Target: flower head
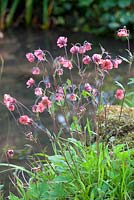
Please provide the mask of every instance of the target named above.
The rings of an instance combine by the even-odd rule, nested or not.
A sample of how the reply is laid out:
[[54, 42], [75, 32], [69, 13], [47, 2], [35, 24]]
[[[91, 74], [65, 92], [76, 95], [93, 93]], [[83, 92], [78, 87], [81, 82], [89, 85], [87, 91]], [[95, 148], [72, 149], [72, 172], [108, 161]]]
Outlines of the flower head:
[[26, 56], [27, 60], [31, 63], [34, 62], [35, 58], [34, 54], [32, 53], [27, 53]]
[[58, 68], [56, 72], [57, 72], [58, 76], [64, 75], [63, 74], [63, 69], [62, 68]]
[[57, 46], [60, 48], [67, 46], [67, 37], [61, 36], [57, 39]]
[[45, 111], [45, 110], [50, 108], [52, 104], [52, 103], [48, 98], [47, 96], [43, 96], [41, 101], [37, 104], [35, 105], [33, 105], [32, 110], [33, 112], [37, 113], [37, 112], [41, 113]]
[[34, 92], [36, 96], [42, 96], [43, 92], [42, 93], [42, 88], [38, 87], [36, 88], [35, 88]]
[[31, 78], [26, 82], [27, 88], [31, 87], [35, 84], [35, 80], [32, 78]]
[[33, 75], [39, 75], [40, 74], [40, 70], [39, 67], [33, 67], [32, 72]]
[[26, 115], [22, 115], [21, 117], [20, 115], [19, 122], [20, 124], [25, 125], [31, 125], [33, 122], [33, 120]]
[[95, 64], [101, 64], [102, 56], [101, 54], [93, 54], [92, 59]]
[[84, 54], [86, 52], [86, 48], [84, 46], [80, 46], [79, 48], [79, 52], [80, 54]]
[[115, 69], [117, 69], [119, 64], [123, 63], [122, 62], [122, 60], [118, 58], [117, 57], [114, 61], [113, 59], [113, 65]]
[[75, 54], [79, 53], [79, 46], [75, 45], [72, 47], [71, 46], [70, 53]]
[[86, 65], [90, 63], [91, 59], [88, 55], [85, 55], [83, 59], [82, 58], [82, 62]]
[[122, 100], [124, 97], [124, 90], [120, 89], [117, 89], [116, 94], [115, 92], [115, 97], [120, 100]]
[[49, 82], [45, 82], [46, 89], [50, 88], [51, 87], [51, 83]]
[[64, 68], [68, 68], [70, 71], [73, 67], [72, 62], [69, 60], [64, 60], [63, 65]]
[[77, 99], [77, 98], [76, 94], [72, 93], [72, 95], [71, 93], [69, 97], [70, 101], [76, 101]]
[[63, 65], [63, 64], [66, 59], [64, 57], [60, 56], [56, 58], [58, 59], [57, 60], [59, 64]]
[[128, 30], [125, 28], [121, 28], [123, 29], [119, 29], [117, 33], [117, 36], [120, 37], [128, 37], [129, 35]]
[[63, 99], [63, 94], [59, 93], [56, 93], [54, 97], [55, 100], [58, 101], [62, 101]]
[[4, 94], [4, 97], [3, 102], [6, 106], [8, 110], [13, 111], [15, 110], [16, 99], [12, 97], [8, 94]]
[[39, 61], [43, 61], [46, 60], [44, 52], [40, 49], [38, 49], [34, 51], [34, 55], [36, 56]]
[[113, 64], [111, 60], [109, 59], [106, 59], [102, 60], [101, 64], [101, 68], [104, 70], [111, 70], [113, 68]]
[[86, 51], [88, 51], [92, 49], [91, 44], [92, 46], [92, 44], [86, 41], [84, 43], [84, 47]]
[[46, 96], [42, 97], [42, 99], [41, 103], [45, 106], [47, 107], [45, 108], [50, 108], [52, 104], [52, 102], [47, 98], [49, 97]]
[[6, 154], [8, 158], [13, 158], [14, 154], [14, 150], [12, 149], [8, 149], [10, 150], [7, 150]]
[[92, 91], [92, 88], [90, 84], [89, 83], [85, 83], [84, 88], [84, 90], [88, 92]]

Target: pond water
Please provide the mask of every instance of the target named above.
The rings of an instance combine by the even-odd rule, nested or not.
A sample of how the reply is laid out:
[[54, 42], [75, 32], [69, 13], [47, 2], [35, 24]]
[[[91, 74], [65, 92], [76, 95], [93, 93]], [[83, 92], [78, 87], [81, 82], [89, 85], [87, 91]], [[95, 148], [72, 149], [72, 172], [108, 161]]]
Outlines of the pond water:
[[[99, 44], [101, 44], [106, 50], [112, 54], [117, 55], [123, 55], [127, 46], [127, 42], [115, 39], [110, 37], [108, 38], [96, 37], [87, 33], [78, 33], [54, 31], [50, 31], [42, 32], [44, 31], [18, 30], [14, 31], [9, 31], [4, 34], [4, 38], [0, 38], [0, 54], [4, 60], [4, 69], [0, 83], [0, 100], [2, 101], [4, 93], [10, 94], [26, 105], [32, 105], [32, 91], [31, 94], [27, 88], [26, 89], [25, 83], [31, 75], [31, 70], [34, 64], [29, 64], [25, 58], [25, 54], [39, 48], [46, 49], [51, 52], [55, 56], [59, 56], [61, 51], [56, 45], [56, 41], [59, 36], [67, 36], [69, 43], [75, 44], [76, 42], [82, 43], [86, 40], [93, 44], [93, 48], [92, 52], [100, 53], [100, 48]], [[25, 138], [24, 132], [15, 122], [13, 118], [6, 108], [1, 104], [0, 109], [0, 162], [6, 162], [5, 151], [7, 149], [15, 149], [19, 153], [24, 146], [27, 142]], [[115, 76], [118, 80], [122, 80], [127, 71], [127, 64], [124, 63], [116, 72], [115, 70]], [[49, 147], [49, 142], [47, 137], [43, 137], [41, 144], [42, 146], [47, 148], [48, 153], [51, 153], [51, 149], [46, 147]], [[24, 155], [23, 154], [18, 163], [23, 162]], [[0, 175], [0, 183], [4, 180]], [[17, 161], [13, 159], [12, 163], [17, 163]], [[134, 74], [134, 70], [132, 70], [132, 77]], [[44, 122], [49, 123], [46, 118]], [[108, 81], [107, 79], [107, 84], [111, 84]], [[34, 148], [38, 150], [38, 146]], [[133, 47], [133, 40], [131, 44]]]

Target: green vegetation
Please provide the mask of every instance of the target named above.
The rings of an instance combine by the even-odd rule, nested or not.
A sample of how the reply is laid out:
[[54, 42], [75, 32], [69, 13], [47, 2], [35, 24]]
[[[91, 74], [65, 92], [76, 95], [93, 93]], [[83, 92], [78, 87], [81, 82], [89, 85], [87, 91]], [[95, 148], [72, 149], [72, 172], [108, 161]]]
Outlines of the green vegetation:
[[68, 1], [64, 0], [44, 0], [40, 1], [36, 0], [27, 0], [23, 1], [19, 0], [11, 0], [13, 1], [5, 0], [1, 0], [0, 9], [0, 28], [3, 29], [8, 28], [12, 26], [23, 25], [30, 27], [30, 26], [39, 27], [45, 29], [56, 27], [61, 27], [68, 28], [75, 31], [86, 31], [97, 34], [107, 33], [113, 31], [122, 26], [126, 26], [132, 29], [134, 21], [134, 4], [133, 0], [117, 0], [119, 1], [113, 0], [108, 1], [106, 0], [71, 0]]
[[[134, 179], [134, 163], [133, 159], [134, 155], [134, 149], [130, 149], [124, 150], [124, 145], [119, 145], [113, 146], [110, 150], [104, 143], [99, 145], [99, 155], [97, 155], [96, 149], [96, 145], [94, 144], [87, 147], [83, 143], [72, 138], [68, 138], [66, 141], [60, 138], [53, 143], [58, 147], [54, 148], [55, 154], [51, 156], [41, 153], [35, 155], [36, 159], [37, 155], [40, 160], [38, 159], [32, 169], [33, 173], [27, 171], [27, 176], [23, 174], [23, 170], [20, 171], [15, 165], [16, 170], [14, 174], [14, 185], [18, 192], [18, 196], [11, 193], [8, 197], [9, 200], [49, 200], [63, 200], [67, 199], [72, 200], [109, 200], [107, 199], [114, 200], [134, 199], [134, 193], [133, 189]], [[28, 181], [28, 177], [26, 177], [30, 175], [30, 179]], [[19, 176], [24, 177], [20, 179]]]

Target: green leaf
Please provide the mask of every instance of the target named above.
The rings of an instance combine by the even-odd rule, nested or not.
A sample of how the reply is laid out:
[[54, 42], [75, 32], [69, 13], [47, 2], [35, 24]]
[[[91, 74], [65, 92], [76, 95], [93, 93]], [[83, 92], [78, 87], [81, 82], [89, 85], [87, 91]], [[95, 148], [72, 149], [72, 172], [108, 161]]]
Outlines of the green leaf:
[[57, 184], [57, 183], [53, 185], [52, 184], [52, 188], [49, 193], [49, 199], [54, 200], [59, 199], [64, 197], [66, 193], [65, 194], [64, 188], [62, 183]]
[[17, 197], [12, 193], [10, 193], [10, 195], [8, 197], [9, 200], [21, 200], [21, 199]]
[[129, 78], [128, 86], [129, 85], [134, 84], [134, 78]]
[[121, 88], [125, 91], [125, 88], [124, 87], [120, 82], [116, 81], [115, 80], [115, 84]]
[[121, 0], [117, 1], [118, 5], [120, 8], [124, 8], [130, 5], [131, 4], [131, 0]]
[[82, 7], [85, 6], [85, 7], [90, 5], [94, 0], [78, 0], [78, 6]]
[[48, 184], [43, 182], [44, 183], [41, 183], [31, 184], [27, 192], [27, 195], [32, 197], [30, 198], [32, 199], [36, 199], [34, 198], [42, 200], [44, 199], [45, 200], [49, 199], [49, 188]]
[[119, 56], [122, 60], [130, 64], [130, 61], [127, 59], [121, 56]]
[[48, 156], [48, 160], [52, 162], [53, 164], [58, 165], [65, 166], [68, 164], [64, 161], [64, 157], [60, 155], [55, 155], [53, 156]]
[[125, 49], [128, 53], [131, 59], [133, 58], [133, 56], [131, 52], [127, 49]]
[[111, 22], [107, 25], [112, 29], [116, 29], [120, 27], [120, 24], [116, 22]]
[[82, 95], [85, 99], [86, 98], [90, 96], [92, 95], [88, 92], [84, 90], [82, 90]]
[[71, 181], [71, 177], [70, 179], [69, 174], [65, 174], [67, 175], [59, 176], [55, 176], [57, 177], [53, 179], [53, 182], [56, 183], [69, 183]]
[[66, 79], [68, 80], [66, 81], [69, 86], [71, 86], [71, 84], [72, 84], [70, 79]]

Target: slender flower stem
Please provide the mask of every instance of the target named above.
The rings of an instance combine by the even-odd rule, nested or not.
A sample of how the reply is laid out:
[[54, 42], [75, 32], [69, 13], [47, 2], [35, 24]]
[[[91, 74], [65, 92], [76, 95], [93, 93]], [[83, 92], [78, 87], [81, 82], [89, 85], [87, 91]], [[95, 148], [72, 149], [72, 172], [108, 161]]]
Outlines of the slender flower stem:
[[68, 59], [67, 49], [65, 45], [64, 47], [66, 59]]
[[127, 37], [128, 49], [130, 51], [131, 51], [130, 48], [130, 44], [129, 37]]
[[128, 73], [128, 77], [130, 77], [131, 70], [132, 62], [131, 54], [130, 43], [129, 37], [127, 37], [128, 51], [129, 49], [130, 54], [129, 67]]
[[1, 64], [0, 75], [0, 80], [1, 80], [4, 68], [4, 60], [2, 56], [0, 55]]
[[123, 110], [123, 106], [126, 94], [126, 90], [124, 93], [124, 97], [122, 101], [120, 112], [119, 117], [119, 123], [120, 121]]

